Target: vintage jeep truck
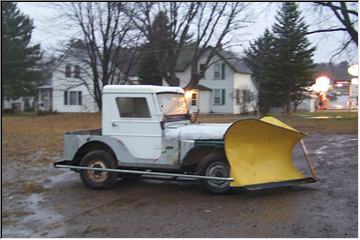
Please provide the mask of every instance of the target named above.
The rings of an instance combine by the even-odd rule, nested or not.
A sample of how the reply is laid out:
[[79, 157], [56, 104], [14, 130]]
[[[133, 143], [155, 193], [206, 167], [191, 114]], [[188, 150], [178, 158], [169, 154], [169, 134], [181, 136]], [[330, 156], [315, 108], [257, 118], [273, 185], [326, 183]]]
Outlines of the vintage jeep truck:
[[64, 161], [54, 163], [56, 168], [69, 168], [80, 173], [81, 179], [86, 186], [96, 189], [107, 189], [113, 187], [119, 178], [136, 177], [178, 180], [198, 180], [201, 186], [212, 194], [226, 193], [231, 187], [244, 187], [251, 189], [289, 185], [317, 181], [316, 175], [310, 161], [306, 156], [313, 177], [306, 177], [292, 164], [291, 152], [295, 144], [303, 137], [302, 133], [271, 117], [241, 120], [231, 124], [195, 124], [191, 123], [183, 88], [176, 87], [150, 86], [135, 85], [131, 86], [109, 85], [103, 88], [102, 103], [102, 129], [86, 130], [74, 132], [68, 132], [64, 134]]

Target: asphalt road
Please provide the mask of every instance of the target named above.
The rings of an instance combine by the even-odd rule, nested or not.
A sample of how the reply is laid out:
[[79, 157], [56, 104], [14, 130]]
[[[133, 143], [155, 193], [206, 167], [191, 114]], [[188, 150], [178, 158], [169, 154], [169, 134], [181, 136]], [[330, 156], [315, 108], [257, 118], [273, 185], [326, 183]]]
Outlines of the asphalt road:
[[[8, 159], [3, 162], [2, 219], [2, 237], [9, 237], [358, 237], [358, 213], [358, 182], [357, 135], [312, 135], [304, 139], [321, 180], [317, 183], [285, 188], [259, 191], [247, 191], [241, 190], [229, 195], [211, 196], [202, 191], [198, 185], [193, 183], [182, 183], [147, 180], [120, 181], [114, 190], [98, 191], [87, 189], [81, 182], [77, 174], [67, 170], [53, 169], [50, 163], [28, 166], [25, 161], [41, 157], [41, 152], [15, 159]], [[294, 154], [299, 169], [306, 169], [300, 148], [296, 148]], [[60, 159], [59, 155], [50, 160]]]

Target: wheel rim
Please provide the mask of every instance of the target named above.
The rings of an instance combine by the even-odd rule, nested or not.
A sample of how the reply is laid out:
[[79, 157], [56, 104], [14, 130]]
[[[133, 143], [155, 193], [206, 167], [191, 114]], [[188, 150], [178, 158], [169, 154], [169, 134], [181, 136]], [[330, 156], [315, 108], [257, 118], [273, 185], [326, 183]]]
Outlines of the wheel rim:
[[[108, 174], [106, 171], [92, 170], [86, 170], [86, 175], [87, 173], [88, 178], [94, 182], [102, 182], [107, 179]], [[106, 167], [102, 160], [94, 160], [89, 163], [88, 167], [97, 168], [101, 168], [105, 169]]]
[[[224, 164], [213, 164], [208, 167], [206, 171], [206, 176], [217, 177], [222, 177], [226, 178], [229, 177], [229, 168]], [[225, 188], [229, 186], [229, 182], [228, 181], [216, 180], [208, 180], [208, 185], [209, 185], [216, 188]]]

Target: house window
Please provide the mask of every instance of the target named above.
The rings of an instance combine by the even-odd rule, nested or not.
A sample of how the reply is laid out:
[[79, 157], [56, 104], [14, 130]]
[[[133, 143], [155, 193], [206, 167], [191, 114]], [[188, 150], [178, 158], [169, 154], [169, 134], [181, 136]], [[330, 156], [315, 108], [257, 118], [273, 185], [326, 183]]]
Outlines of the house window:
[[74, 78], [80, 78], [80, 66], [79, 65], [75, 65], [74, 68]]
[[197, 106], [197, 93], [192, 93], [191, 102], [191, 106]]
[[66, 78], [70, 78], [71, 76], [71, 65], [67, 64], [69, 65], [66, 65], [65, 70], [65, 76]]
[[117, 97], [116, 100], [117, 105], [119, 112], [121, 118], [151, 118], [151, 117], [148, 105], [145, 97]]
[[82, 92], [80, 91], [65, 91], [64, 94], [64, 105], [82, 105]]
[[218, 64], [214, 64], [214, 79], [223, 79], [221, 80], [225, 79], [226, 67], [224, 63], [216, 63]]
[[214, 105], [225, 105], [225, 89], [214, 89]]

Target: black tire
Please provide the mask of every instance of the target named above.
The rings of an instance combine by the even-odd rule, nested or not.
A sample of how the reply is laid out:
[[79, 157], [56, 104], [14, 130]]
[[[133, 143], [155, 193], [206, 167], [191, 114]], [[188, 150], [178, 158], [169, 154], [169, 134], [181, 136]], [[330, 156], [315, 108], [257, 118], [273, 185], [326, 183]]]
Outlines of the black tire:
[[[118, 174], [113, 172], [98, 171], [86, 170], [80, 170], [80, 176], [83, 183], [88, 187], [94, 189], [109, 189], [114, 186], [117, 181]], [[103, 150], [95, 150], [88, 153], [81, 159], [80, 166], [86, 167], [107, 168], [113, 168], [113, 169], [117, 168], [117, 161], [112, 155], [107, 152]]]
[[[228, 163], [224, 154], [218, 154], [211, 156], [211, 155], [204, 158], [200, 163], [198, 167], [198, 175], [208, 176], [225, 177], [230, 177], [230, 168]], [[211, 194], [224, 194], [229, 192], [231, 188], [230, 187], [230, 181], [213, 180], [209, 180], [199, 179], [199, 183], [202, 188]]]

